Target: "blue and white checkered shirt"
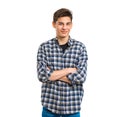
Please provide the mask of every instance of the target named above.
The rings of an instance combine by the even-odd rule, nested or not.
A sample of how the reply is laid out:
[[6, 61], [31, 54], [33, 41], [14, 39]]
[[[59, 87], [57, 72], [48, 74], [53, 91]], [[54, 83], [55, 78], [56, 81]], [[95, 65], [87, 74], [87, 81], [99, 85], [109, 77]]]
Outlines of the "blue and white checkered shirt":
[[[83, 87], [83, 83], [85, 82], [87, 73], [87, 62], [88, 58], [86, 48], [84, 44], [80, 42], [70, 38], [68, 42], [68, 47], [65, 51], [63, 54], [63, 52], [61, 47], [60, 47], [56, 38], [52, 38], [54, 39], [49, 40], [46, 42], [41, 44], [38, 50], [37, 57], [37, 66], [38, 80], [42, 82], [42, 86], [41, 99], [43, 107], [47, 108], [49, 110], [54, 113], [59, 114], [72, 114], [80, 111], [81, 108], [81, 104], [84, 92]], [[51, 74], [54, 70], [60, 70], [66, 68], [73, 68], [75, 67], [77, 68], [77, 72], [70, 74], [67, 76], [70, 81], [71, 81], [71, 85], [67, 83], [58, 80], [56, 81], [50, 81], [49, 78]], [[48, 68], [49, 66], [50, 70]]]

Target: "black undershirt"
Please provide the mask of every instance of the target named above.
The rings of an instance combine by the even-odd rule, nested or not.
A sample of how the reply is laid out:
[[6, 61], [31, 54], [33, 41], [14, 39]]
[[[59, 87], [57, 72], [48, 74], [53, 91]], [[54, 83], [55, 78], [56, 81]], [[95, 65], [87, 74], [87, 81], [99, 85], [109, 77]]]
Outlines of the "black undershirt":
[[67, 43], [63, 45], [60, 45], [61, 49], [62, 47], [63, 53], [64, 53], [68, 46], [68, 43]]

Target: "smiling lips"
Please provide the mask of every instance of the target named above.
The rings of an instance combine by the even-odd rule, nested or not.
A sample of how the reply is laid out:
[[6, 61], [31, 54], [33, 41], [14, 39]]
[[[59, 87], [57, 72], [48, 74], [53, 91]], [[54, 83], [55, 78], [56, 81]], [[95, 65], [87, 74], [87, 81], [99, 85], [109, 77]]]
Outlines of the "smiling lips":
[[68, 32], [66, 31], [61, 31], [61, 33], [66, 34]]

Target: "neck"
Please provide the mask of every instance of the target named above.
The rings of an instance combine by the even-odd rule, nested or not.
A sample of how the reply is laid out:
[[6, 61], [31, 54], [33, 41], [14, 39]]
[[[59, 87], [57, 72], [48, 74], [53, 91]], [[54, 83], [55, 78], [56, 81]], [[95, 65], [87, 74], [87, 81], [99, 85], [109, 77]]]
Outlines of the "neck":
[[67, 43], [69, 39], [69, 37], [61, 38], [62, 37], [57, 37], [59, 44], [59, 45], [63, 45]]

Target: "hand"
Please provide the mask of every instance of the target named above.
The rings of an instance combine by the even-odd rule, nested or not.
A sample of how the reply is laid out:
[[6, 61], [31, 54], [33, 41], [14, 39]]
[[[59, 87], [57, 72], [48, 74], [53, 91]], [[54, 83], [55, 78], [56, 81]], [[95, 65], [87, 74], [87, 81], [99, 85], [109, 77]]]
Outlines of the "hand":
[[69, 73], [75, 73], [77, 70], [77, 68], [68, 68]]
[[64, 77], [63, 77], [60, 79], [58, 80], [65, 82], [69, 84], [71, 84], [71, 82], [66, 76]]

